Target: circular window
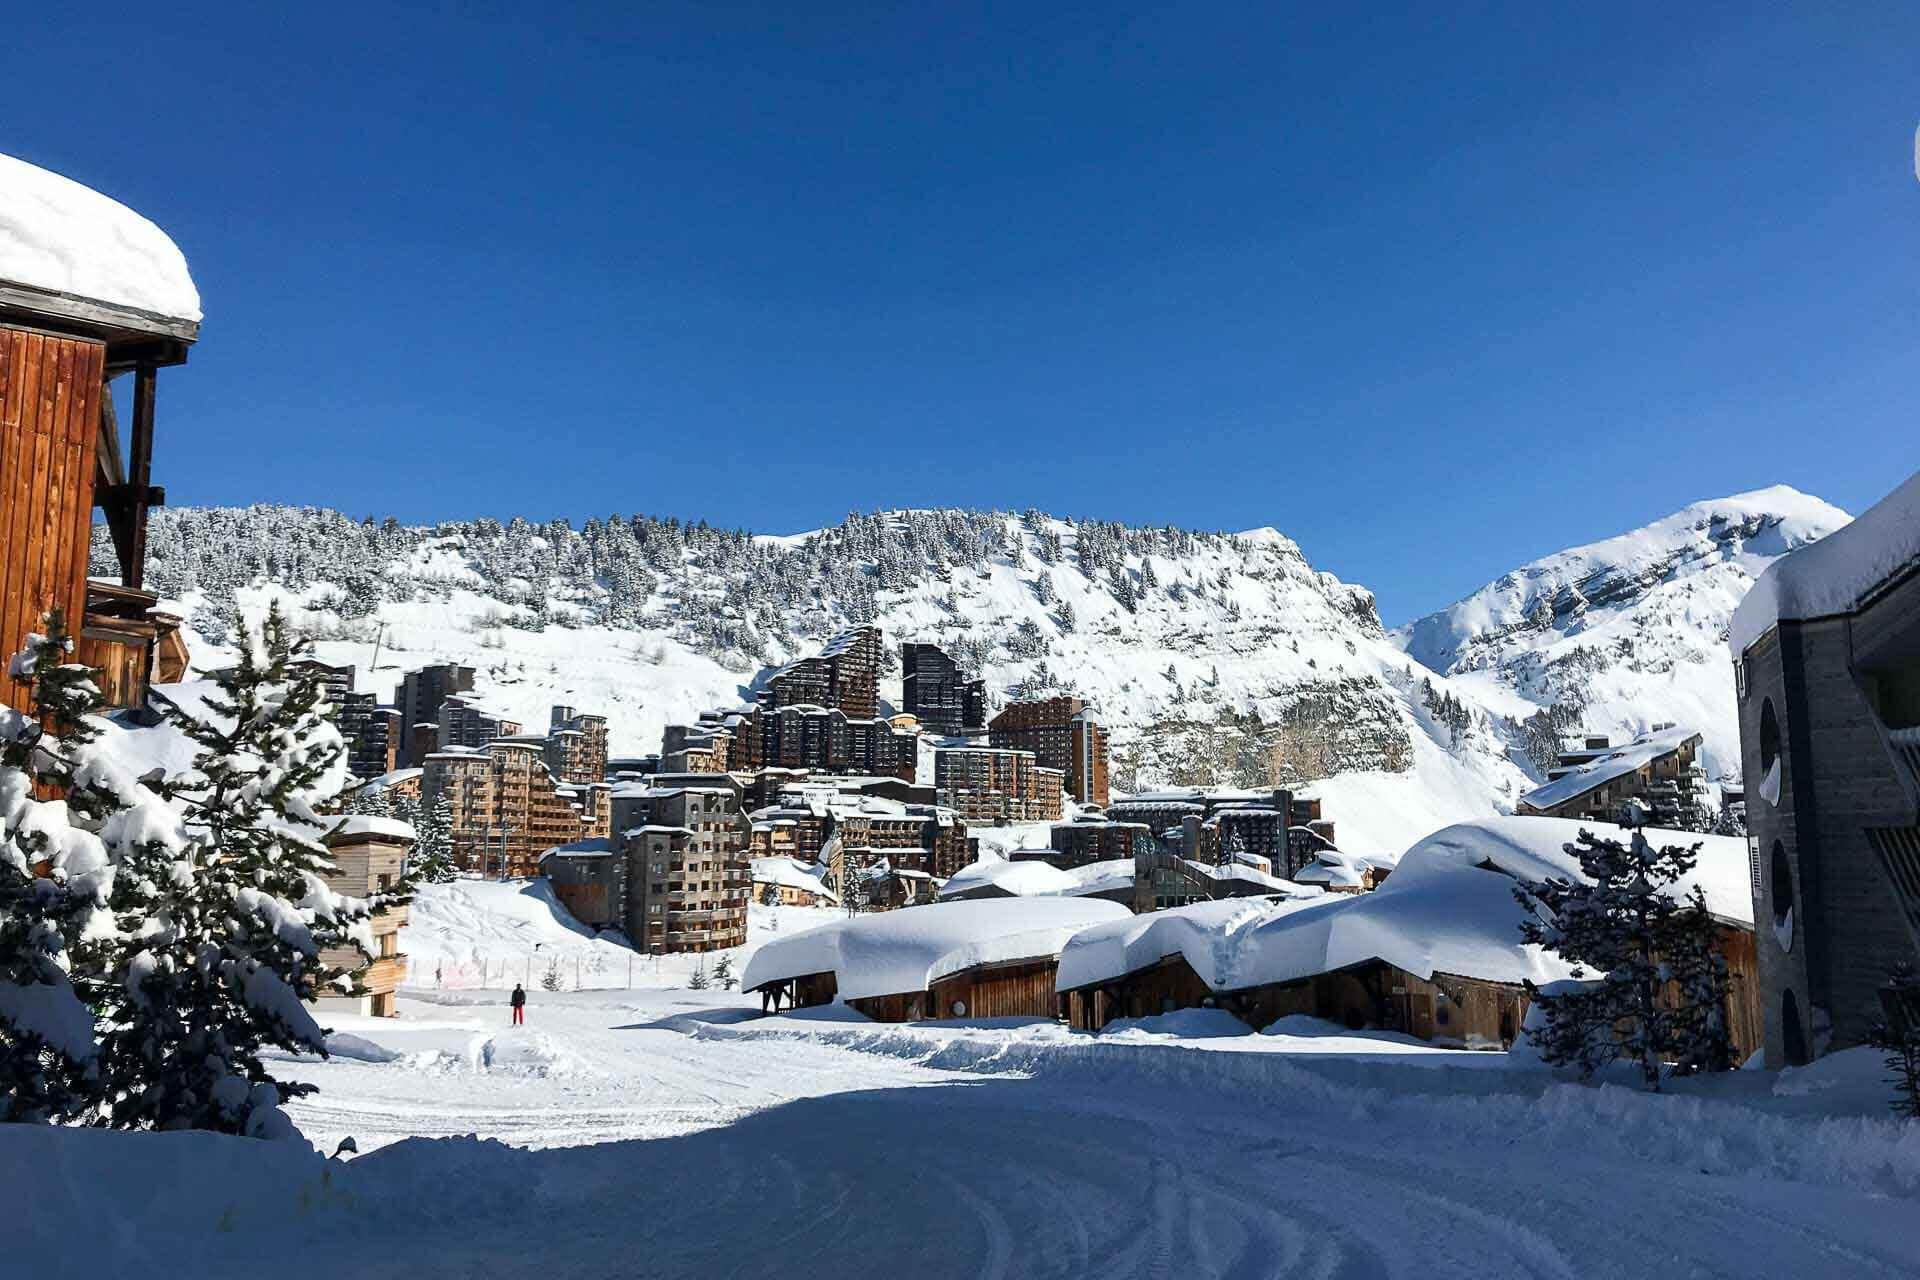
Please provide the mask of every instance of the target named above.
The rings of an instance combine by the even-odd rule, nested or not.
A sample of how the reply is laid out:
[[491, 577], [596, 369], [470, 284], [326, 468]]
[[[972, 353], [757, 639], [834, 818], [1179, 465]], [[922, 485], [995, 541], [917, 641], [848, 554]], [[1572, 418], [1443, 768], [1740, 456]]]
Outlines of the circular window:
[[965, 1002], [960, 1000], [956, 1000], [951, 1003], [950, 1010], [953, 1017], [965, 1017], [967, 1013], [967, 1006]]
[[1769, 875], [1775, 939], [1783, 951], [1790, 951], [1793, 943], [1795, 895], [1792, 870], [1781, 841], [1776, 839], [1772, 844]]

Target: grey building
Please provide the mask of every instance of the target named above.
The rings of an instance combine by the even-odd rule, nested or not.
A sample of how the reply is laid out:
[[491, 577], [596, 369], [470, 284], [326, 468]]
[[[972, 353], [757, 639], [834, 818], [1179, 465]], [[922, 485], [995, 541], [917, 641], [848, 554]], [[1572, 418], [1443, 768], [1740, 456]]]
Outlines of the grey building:
[[1767, 1064], [1802, 1064], [1819, 1052], [1858, 1044], [1883, 1010], [1883, 988], [1890, 965], [1920, 959], [1920, 474], [1852, 524], [1770, 565], [1736, 613], [1732, 627]]
[[395, 689], [393, 703], [400, 714], [403, 731], [399, 763], [404, 766], [420, 766], [426, 753], [436, 748], [437, 743], [423, 740], [413, 732], [415, 725], [438, 724], [441, 705], [450, 694], [472, 691], [476, 673], [473, 668], [454, 664], [439, 664], [406, 673]]
[[956, 736], [983, 728], [986, 722], [985, 681], [968, 678], [957, 663], [940, 647], [931, 643], [909, 642], [902, 644], [902, 683], [904, 711], [916, 717], [924, 731], [945, 736]]

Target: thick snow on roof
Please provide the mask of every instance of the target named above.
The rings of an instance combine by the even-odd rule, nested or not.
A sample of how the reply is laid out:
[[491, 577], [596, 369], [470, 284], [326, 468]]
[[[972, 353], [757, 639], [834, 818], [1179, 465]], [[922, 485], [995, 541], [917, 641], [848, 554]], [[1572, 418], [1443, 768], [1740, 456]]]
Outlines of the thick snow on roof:
[[156, 224], [93, 189], [13, 157], [0, 155], [0, 280], [197, 323], [202, 317], [200, 298], [179, 248]]
[[1100, 924], [1077, 933], [1062, 949], [1055, 989], [1064, 991], [1099, 983], [1152, 966], [1165, 957], [1181, 954], [1208, 985], [1216, 990], [1225, 989], [1222, 940], [1252, 924], [1300, 910], [1308, 903], [1332, 900], [1304, 897], [1286, 901], [1246, 898], [1200, 902]]
[[417, 838], [415, 830], [410, 824], [397, 819], [375, 815], [349, 815], [332, 828], [329, 834], [330, 838], [346, 838], [372, 836], [404, 841], [411, 843]]
[[984, 857], [956, 871], [941, 890], [942, 898], [954, 898], [966, 893], [989, 889], [997, 889], [1010, 896], [1033, 896], [1051, 894], [1069, 894], [1077, 891], [1078, 883], [1074, 877], [1041, 861], [1010, 861], [995, 857]]
[[1041, 897], [946, 902], [854, 917], [767, 941], [750, 958], [741, 984], [747, 989], [802, 975], [832, 971], [843, 1000], [922, 991], [937, 979], [973, 966], [1056, 955], [1068, 939], [1088, 927], [1131, 916], [1123, 905], [1096, 899]]
[[769, 883], [799, 890], [837, 901], [837, 896], [825, 884], [817, 869], [812, 869], [791, 858], [781, 857], [760, 857], [751, 860], [751, 881], [756, 884]]
[[1678, 726], [1641, 735], [1632, 742], [1612, 750], [1523, 796], [1520, 803], [1541, 809], [1549, 808], [1586, 793], [1615, 779], [1631, 774], [1656, 759], [1677, 750], [1689, 739], [1698, 735], [1693, 729]]
[[[1490, 862], [1512, 876], [1532, 881], [1556, 875], [1573, 880], [1583, 879], [1577, 858], [1564, 850], [1585, 829], [1599, 838], [1627, 841], [1631, 832], [1614, 824], [1542, 817], [1500, 816], [1453, 825], [1424, 838], [1402, 857], [1401, 868], [1441, 857], [1467, 866]], [[1747, 848], [1742, 838], [1647, 828], [1644, 833], [1653, 846], [1701, 844], [1695, 870], [1676, 889], [1685, 894], [1697, 885], [1702, 891], [1711, 914], [1726, 922], [1752, 927], [1753, 912]], [[1398, 871], [1379, 892], [1384, 893], [1399, 882]]]
[[[1570, 975], [1570, 968], [1555, 955], [1520, 941], [1524, 910], [1514, 898], [1512, 876], [1479, 868], [1467, 853], [1435, 837], [1408, 851], [1382, 889], [1360, 895], [1319, 895], [1288, 900], [1231, 900], [1197, 904], [1140, 917], [1132, 930], [1121, 928], [1080, 934], [1063, 952], [1057, 986], [1064, 990], [1110, 980], [1179, 953], [1210, 988], [1223, 991], [1295, 981], [1377, 960], [1424, 979], [1436, 973], [1507, 983], [1554, 981]], [[1511, 822], [1547, 822], [1542, 819], [1506, 819]]]
[[363, 789], [375, 791], [382, 790], [396, 784], [422, 777], [424, 770], [420, 767], [397, 769], [377, 776], [365, 782]]
[[1070, 894], [1087, 895], [1131, 888], [1135, 879], [1136, 863], [1131, 857], [1093, 862], [1063, 872], [1074, 881], [1074, 887], [1066, 891]]
[[1736, 659], [1781, 619], [1809, 619], [1853, 610], [1864, 596], [1905, 569], [1920, 563], [1920, 473], [1915, 474], [1852, 523], [1780, 559], [1763, 572], [1736, 610], [1730, 627], [1729, 644]]

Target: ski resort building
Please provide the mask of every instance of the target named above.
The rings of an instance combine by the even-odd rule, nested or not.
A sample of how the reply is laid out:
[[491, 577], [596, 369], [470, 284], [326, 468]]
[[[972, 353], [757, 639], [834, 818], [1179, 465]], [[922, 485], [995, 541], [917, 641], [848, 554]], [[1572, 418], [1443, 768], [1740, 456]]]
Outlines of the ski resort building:
[[423, 765], [426, 755], [439, 748], [438, 731], [441, 705], [450, 695], [473, 691], [476, 673], [473, 668], [455, 664], [437, 664], [406, 673], [394, 692], [393, 704], [400, 714], [402, 733], [399, 764], [404, 768]]
[[[1574, 755], [1565, 755], [1555, 778], [1519, 799], [1517, 811], [1525, 815], [1567, 818], [1610, 823], [1620, 819], [1628, 802], [1638, 801], [1647, 808], [1655, 825], [1671, 827], [1707, 809], [1705, 776], [1696, 756], [1702, 740], [1700, 733], [1664, 724], [1620, 747], [1605, 747], [1603, 739], [1588, 739], [1588, 748]], [[1597, 740], [1604, 747], [1594, 754], [1592, 744]]]
[[1019, 898], [1008, 900], [944, 902], [904, 911], [855, 917], [768, 940], [749, 959], [741, 986], [761, 993], [767, 1007], [810, 1007], [839, 1001], [878, 1021], [899, 1022], [925, 1019], [1056, 1016], [1054, 973], [1062, 945], [1085, 928], [1127, 917], [1124, 907], [1097, 900], [1065, 898]]
[[499, 739], [518, 737], [522, 731], [522, 725], [486, 708], [475, 695], [462, 693], [448, 695], [441, 703], [437, 718], [437, 750], [480, 749]]
[[375, 694], [347, 692], [337, 706], [336, 721], [347, 746], [349, 771], [356, 777], [366, 779], [382, 776], [397, 770], [402, 737], [402, 717], [396, 708], [378, 705]]
[[735, 767], [801, 769], [844, 775], [890, 776], [911, 782], [917, 765], [918, 735], [910, 729], [901, 729], [886, 719], [854, 719], [837, 708], [808, 704], [791, 704], [776, 709], [758, 708], [744, 719], [740, 739], [752, 747]]
[[[76, 643], [76, 660], [101, 671], [96, 681], [111, 707], [141, 707], [156, 676], [185, 674], [177, 618], [157, 612], [158, 597], [144, 589], [148, 511], [165, 500], [152, 478], [159, 370], [184, 363], [200, 329], [200, 300], [182, 255], [166, 234], [148, 220], [96, 191], [15, 158], [0, 156], [0, 223], [7, 235], [0, 266], [0, 537], [0, 654], [17, 654], [51, 611], [60, 611]], [[100, 510], [117, 563], [118, 583], [88, 582], [92, 512]], [[12, 681], [0, 681], [0, 701], [23, 707], [27, 691]], [[157, 674], [155, 665], [171, 660], [182, 670]], [[120, 414], [129, 420], [123, 443]]]
[[1066, 792], [1078, 805], [1105, 806], [1110, 800], [1108, 750], [1105, 732], [1082, 698], [1059, 696], [1054, 698], [1014, 702], [995, 716], [989, 726], [989, 745], [996, 748], [1031, 751], [1041, 766], [1062, 771]]
[[750, 825], [739, 804], [740, 792], [732, 780], [656, 780], [650, 785], [623, 785], [613, 792], [612, 843], [627, 863], [626, 894], [622, 905], [626, 931], [637, 948], [648, 953], [700, 952], [744, 945], [751, 883]]
[[1920, 1019], [1920, 1009], [1890, 1008], [1887, 973], [1898, 962], [1920, 963], [1920, 475], [1915, 475], [1857, 520], [1769, 566], [1736, 611], [1731, 629], [1746, 788], [1745, 798], [1768, 1066], [1805, 1064], [1815, 1053], [1859, 1044], [1877, 1019]]
[[605, 716], [580, 712], [571, 706], [557, 705], [551, 708], [550, 723], [545, 750], [549, 771], [564, 784], [588, 785], [606, 780], [608, 757], [608, 723]]
[[1064, 775], [1060, 770], [1041, 766], [1031, 751], [977, 747], [938, 748], [934, 751], [935, 783], [943, 804], [952, 807], [970, 821], [1000, 824], [1059, 820], [1063, 809]]
[[869, 626], [847, 630], [831, 638], [818, 654], [790, 663], [768, 678], [760, 696], [761, 707], [770, 710], [799, 705], [819, 706], [843, 712], [850, 720], [873, 720], [879, 717], [878, 681], [882, 659], [881, 631]]
[[985, 680], [967, 678], [957, 663], [936, 644], [909, 642], [902, 645], [904, 711], [916, 719], [920, 730], [943, 736], [959, 736], [985, 726], [986, 720]]
[[[340, 820], [324, 839], [335, 870], [325, 878], [334, 891], [360, 899], [393, 890], [404, 874], [406, 860], [415, 840], [415, 832], [409, 824], [386, 817], [355, 815]], [[355, 971], [360, 993], [352, 996], [325, 996], [319, 1001], [323, 1007], [344, 1008], [363, 1015], [390, 1017], [396, 1015], [396, 993], [407, 972], [407, 957], [399, 951], [399, 937], [408, 915], [406, 906], [393, 906], [376, 913], [369, 923], [371, 947], [363, 944], [322, 953], [323, 964]]]
[[1094, 812], [1077, 814], [1073, 820], [1052, 824], [1049, 838], [1053, 856], [1047, 860], [1062, 870], [1098, 862], [1132, 858], [1138, 853], [1151, 851], [1156, 845], [1151, 827], [1143, 823], [1117, 821]]
[[445, 797], [451, 812], [450, 840], [455, 861], [465, 869], [519, 876], [533, 875], [538, 857], [548, 849], [595, 835], [609, 834], [609, 786], [603, 782], [581, 787], [562, 784], [548, 770], [541, 741], [496, 740], [480, 751], [436, 752], [425, 759], [422, 778], [422, 803], [432, 804]]

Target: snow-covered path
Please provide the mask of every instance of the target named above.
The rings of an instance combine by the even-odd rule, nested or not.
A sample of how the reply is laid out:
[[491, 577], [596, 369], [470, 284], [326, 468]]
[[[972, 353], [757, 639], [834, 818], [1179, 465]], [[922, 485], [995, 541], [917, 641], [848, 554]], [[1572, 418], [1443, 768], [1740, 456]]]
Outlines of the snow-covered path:
[[[365, 1276], [970, 1276], [1912, 1276], [1920, 1273], [1920, 1132], [1878, 1117], [1855, 1096], [1877, 1064], [1841, 1063], [1825, 1075], [1725, 1077], [1705, 1091], [1654, 1097], [1500, 1069], [1496, 1055], [1448, 1055], [1337, 1037], [1319, 1047], [1255, 1037], [1177, 1045], [1143, 1032], [1093, 1041], [1053, 1027], [902, 1028], [804, 1018], [740, 1021], [739, 996], [659, 991], [537, 996], [527, 1030], [511, 1031], [498, 993], [465, 993], [462, 1004], [404, 1002], [406, 1019], [365, 1030], [364, 1059], [298, 1065], [326, 1091], [295, 1109], [308, 1134], [327, 1146], [350, 1131], [366, 1154], [342, 1166], [282, 1147], [195, 1135], [0, 1134], [0, 1167], [54, 1190], [27, 1223], [26, 1259], [58, 1258], [72, 1274], [120, 1274], [157, 1255], [187, 1275], [257, 1275], [261, 1259], [315, 1247]], [[138, 1185], [113, 1231], [94, 1233], [103, 1182]]]

